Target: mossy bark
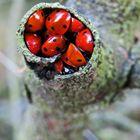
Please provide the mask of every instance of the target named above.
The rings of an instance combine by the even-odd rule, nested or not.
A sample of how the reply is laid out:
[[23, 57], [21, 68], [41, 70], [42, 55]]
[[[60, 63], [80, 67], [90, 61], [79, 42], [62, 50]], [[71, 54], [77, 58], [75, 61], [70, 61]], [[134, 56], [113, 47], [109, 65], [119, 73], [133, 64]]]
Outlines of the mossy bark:
[[[119, 90], [129, 85], [134, 86], [140, 87], [139, 81], [139, 75], [135, 69], [136, 65], [134, 64], [139, 63], [140, 57], [140, 53], [136, 51], [136, 47], [131, 47], [136, 45], [133, 40], [134, 30], [136, 30], [140, 18], [137, 14], [140, 9], [140, 5], [138, 1], [132, 2], [125, 0], [122, 5], [121, 0], [119, 0], [115, 3], [111, 2], [98, 1], [95, 3], [91, 0], [87, 2], [84, 0], [80, 0], [82, 1], [75, 2], [74, 8], [87, 16], [92, 22], [92, 18], [96, 19], [95, 23], [101, 35], [101, 39], [99, 39], [97, 34], [96, 42], [96, 46], [92, 57], [89, 63], [86, 68], [82, 68], [79, 72], [73, 75], [65, 76], [57, 76], [50, 80], [44, 79], [39, 79], [34, 72], [35, 71], [30, 70], [26, 73], [25, 84], [28, 91], [28, 96], [30, 93], [30, 98], [31, 103], [27, 111], [26, 118], [22, 130], [18, 134], [18, 140], [26, 139], [39, 140], [70, 140], [74, 139], [79, 140], [83, 139], [83, 131], [88, 129], [90, 123], [88, 120], [88, 114], [91, 111], [104, 106], [112, 101], [117, 94]], [[36, 60], [30, 55], [26, 61], [32, 60], [29, 62], [37, 63], [42, 60]], [[87, 26], [94, 32], [97, 29], [91, 27], [88, 22], [86, 22]], [[35, 69], [43, 66], [39, 63], [37, 66], [31, 67]], [[138, 75], [136, 79], [135, 83], [133, 83], [134, 74]], [[69, 5], [73, 3], [68, 1], [65, 3]], [[124, 12], [122, 14], [120, 18], [120, 11]], [[25, 50], [23, 54], [26, 54], [26, 50]], [[85, 19], [80, 19], [83, 20], [85, 23]], [[134, 14], [130, 13], [134, 11]], [[38, 70], [42, 70], [41, 68]]]

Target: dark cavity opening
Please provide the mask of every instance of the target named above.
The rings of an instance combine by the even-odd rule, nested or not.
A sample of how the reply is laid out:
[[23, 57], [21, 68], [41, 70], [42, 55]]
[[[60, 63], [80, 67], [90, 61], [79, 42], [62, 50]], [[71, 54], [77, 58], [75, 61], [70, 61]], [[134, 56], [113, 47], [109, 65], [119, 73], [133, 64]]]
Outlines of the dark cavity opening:
[[56, 47], [56, 51], [60, 51], [61, 49], [58, 47]]

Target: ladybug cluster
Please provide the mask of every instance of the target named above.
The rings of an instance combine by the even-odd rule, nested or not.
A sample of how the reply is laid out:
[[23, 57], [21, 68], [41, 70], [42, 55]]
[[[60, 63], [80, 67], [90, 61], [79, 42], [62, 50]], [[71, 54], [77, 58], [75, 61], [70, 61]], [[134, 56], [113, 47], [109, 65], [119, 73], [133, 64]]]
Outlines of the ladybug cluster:
[[[38, 56], [50, 58], [56, 55], [58, 56], [57, 60], [52, 64], [50, 64], [51, 70], [53, 66], [54, 71], [59, 74], [70, 74], [75, 72], [78, 71], [79, 67], [86, 65], [90, 58], [94, 48], [94, 38], [91, 33], [89, 29], [79, 20], [67, 11], [63, 9], [59, 9], [58, 8], [54, 9], [43, 9], [39, 10], [34, 13], [29, 17], [25, 26], [24, 38], [27, 46], [31, 53]], [[49, 71], [49, 66], [48, 69]]]

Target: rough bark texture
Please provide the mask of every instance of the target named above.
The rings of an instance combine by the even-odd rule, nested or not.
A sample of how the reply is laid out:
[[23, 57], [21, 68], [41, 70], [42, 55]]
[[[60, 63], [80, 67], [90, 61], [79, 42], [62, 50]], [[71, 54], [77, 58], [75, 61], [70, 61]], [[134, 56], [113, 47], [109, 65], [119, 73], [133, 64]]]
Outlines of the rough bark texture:
[[118, 0], [117, 2], [109, 1], [109, 2], [89, 0], [90, 1], [83, 0], [77, 1], [75, 0], [71, 1], [71, 0], [64, 3], [68, 6], [71, 6], [79, 12], [87, 17], [93, 22], [98, 29], [101, 36], [101, 41], [99, 45], [100, 51], [94, 52], [99, 54], [97, 63], [92, 63], [90, 68], [82, 74], [82, 72], [78, 75], [63, 78], [60, 76], [52, 80], [40, 79], [30, 69], [25, 79], [26, 90], [30, 98], [31, 103], [27, 111], [23, 127], [18, 136], [18, 140], [30, 139], [35, 140], [74, 140], [72, 139], [80, 140], [84, 139], [83, 134], [88, 140], [88, 134], [86, 130], [84, 134], [83, 132], [90, 127], [91, 123], [88, 119], [88, 115], [91, 111], [96, 109], [102, 107], [113, 100], [121, 90], [128, 86], [136, 87], [140, 87], [140, 73], [139, 75], [140, 67], [140, 46], [139, 35], [135, 34], [137, 30], [138, 24], [140, 24], [140, 15], [139, 17], [140, 5], [139, 0], [136, 0], [132, 2], [128, 0]]

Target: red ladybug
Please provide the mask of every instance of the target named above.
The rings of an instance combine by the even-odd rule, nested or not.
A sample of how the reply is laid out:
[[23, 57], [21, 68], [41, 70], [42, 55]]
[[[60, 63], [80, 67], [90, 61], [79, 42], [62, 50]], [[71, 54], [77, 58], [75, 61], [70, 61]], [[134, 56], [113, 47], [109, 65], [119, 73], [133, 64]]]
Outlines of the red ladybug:
[[63, 67], [63, 63], [62, 60], [59, 60], [55, 62], [54, 67], [55, 65], [55, 69], [58, 73], [62, 74]]
[[35, 32], [41, 30], [43, 28], [45, 20], [45, 15], [43, 10], [40, 10], [36, 12], [30, 16], [25, 26], [26, 30], [30, 32]]
[[85, 28], [87, 29], [85, 29], [78, 33], [77, 37], [76, 38], [76, 46], [83, 50], [84, 51], [91, 53], [92, 53], [94, 48], [94, 44], [91, 33], [89, 30], [90, 29]]
[[64, 37], [60, 35], [58, 36], [52, 36], [48, 38], [46, 42], [42, 45], [41, 49], [43, 54], [48, 57], [51, 57], [58, 54], [63, 51], [65, 47], [65, 43], [66, 41]]
[[84, 24], [83, 26], [82, 22], [75, 18], [72, 18], [71, 20], [71, 24], [69, 30], [71, 32], [80, 32], [83, 28], [84, 30]]
[[47, 29], [49, 34], [54, 35], [63, 35], [68, 29], [70, 25], [71, 20], [71, 16], [70, 13], [65, 10], [59, 9], [54, 10], [47, 18], [46, 21], [45, 25], [46, 23], [46, 27]]
[[25, 36], [25, 40], [29, 50], [30, 50], [31, 53], [36, 54], [39, 52], [41, 45], [41, 41], [42, 43], [41, 38], [41, 37], [35, 34], [30, 33], [26, 33]]
[[74, 44], [70, 43], [70, 44], [66, 52], [62, 57], [62, 60], [67, 64], [73, 67], [79, 67], [85, 65], [87, 63], [83, 55], [82, 54], [77, 48]]

